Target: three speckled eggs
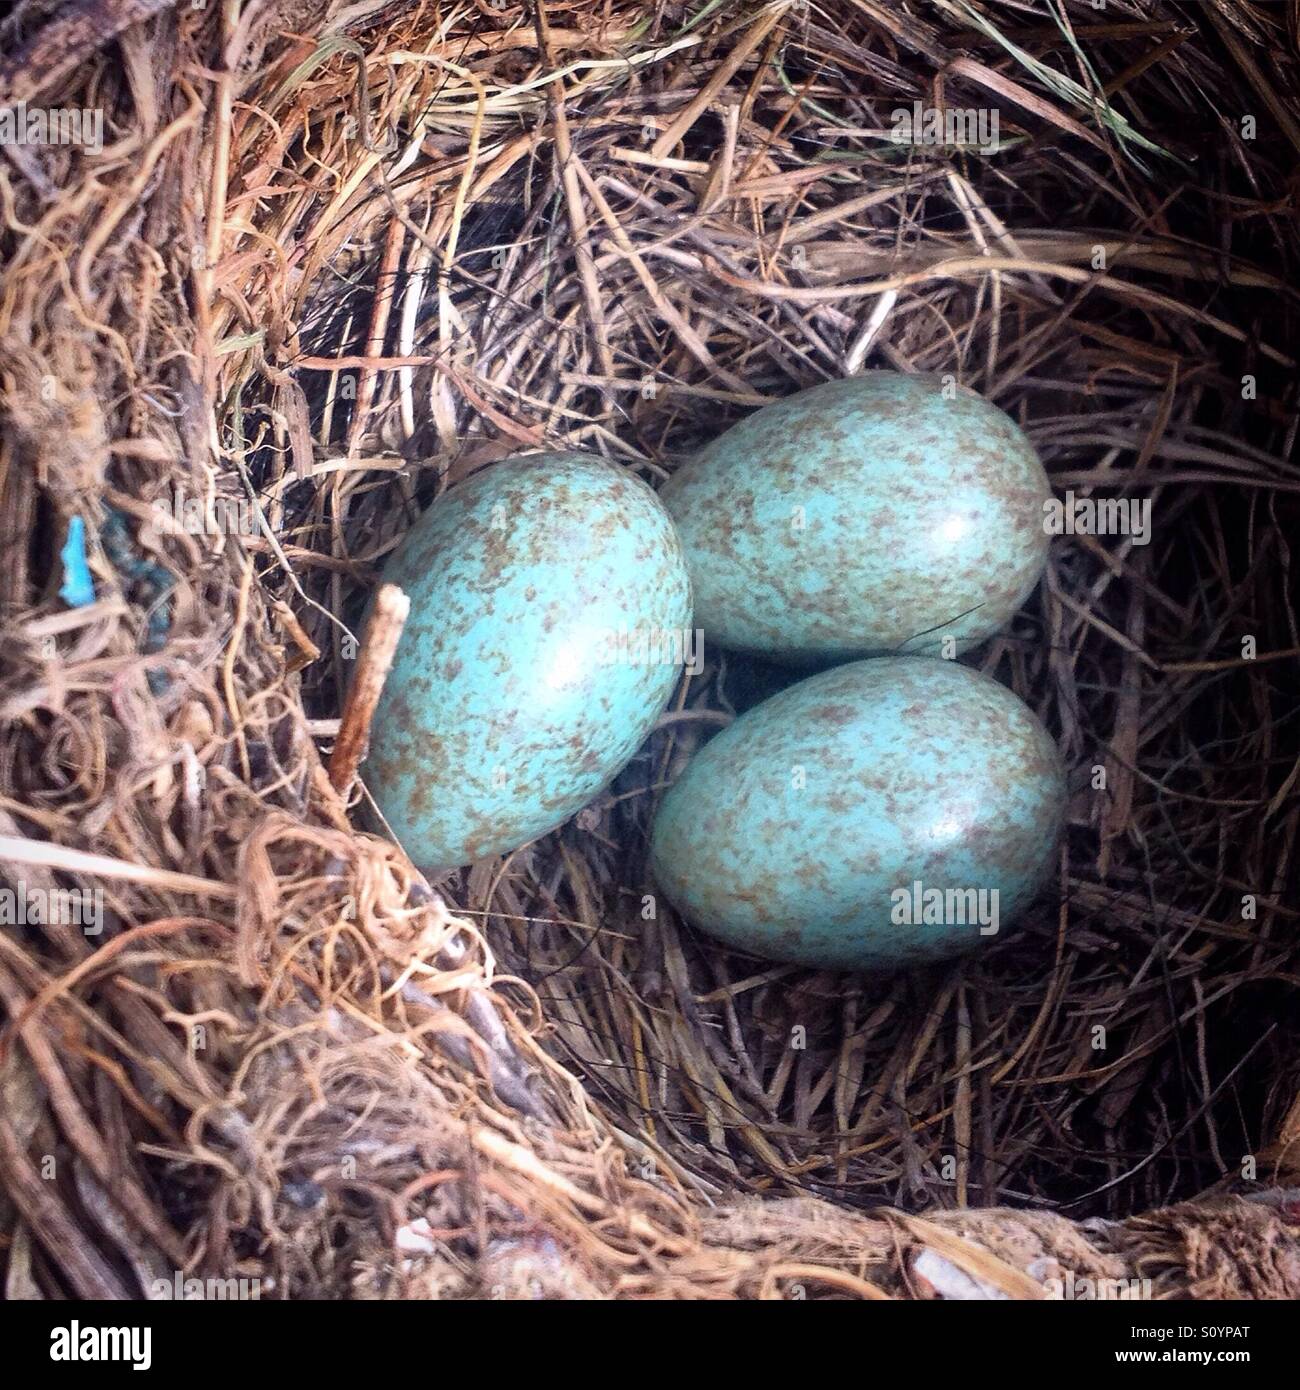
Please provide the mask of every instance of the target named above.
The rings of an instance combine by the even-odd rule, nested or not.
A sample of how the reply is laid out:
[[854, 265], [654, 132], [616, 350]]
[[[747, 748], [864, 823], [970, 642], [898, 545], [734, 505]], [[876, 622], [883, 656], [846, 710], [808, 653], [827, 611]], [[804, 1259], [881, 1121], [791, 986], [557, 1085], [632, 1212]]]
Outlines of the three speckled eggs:
[[[894, 969], [971, 949], [994, 936], [1032, 897], [1047, 870], [1063, 813], [1064, 779], [1054, 745], [1031, 711], [999, 683], [930, 653], [952, 655], [1000, 630], [1033, 589], [1045, 564], [1047, 479], [1031, 446], [1010, 418], [980, 398], [930, 377], [875, 372], [810, 389], [754, 413], [682, 465], [657, 496], [623, 468], [580, 454], [535, 454], [495, 465], [442, 495], [416, 523], [385, 572], [412, 597], [412, 614], [374, 722], [366, 782], [389, 826], [422, 868], [435, 872], [520, 846], [578, 811], [634, 757], [669, 699], [680, 672], [636, 636], [689, 633], [696, 620], [715, 643], [797, 664], [847, 662], [791, 686], [741, 717], [695, 756], [661, 804], [652, 833], [651, 864], [658, 886], [692, 924], [730, 944], [762, 956], [831, 968]], [[611, 634], [643, 657], [610, 657]]]

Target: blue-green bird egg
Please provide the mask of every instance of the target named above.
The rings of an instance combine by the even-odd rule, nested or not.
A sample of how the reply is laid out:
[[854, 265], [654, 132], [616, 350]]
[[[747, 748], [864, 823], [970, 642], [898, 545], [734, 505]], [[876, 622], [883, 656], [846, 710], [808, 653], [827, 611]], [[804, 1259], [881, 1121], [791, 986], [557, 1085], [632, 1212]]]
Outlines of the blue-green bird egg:
[[652, 832], [652, 866], [660, 889], [691, 923], [733, 946], [767, 958], [835, 969], [896, 970], [994, 944], [1033, 897], [1050, 866], [1065, 807], [1065, 778], [1055, 743], [1030, 709], [1002, 684], [952, 661], [906, 656], [859, 661], [807, 678], [742, 715], [696, 754], [661, 803]]
[[787, 661], [842, 660], [871, 653], [912, 651], [938, 655], [963, 650], [1002, 628], [1035, 588], [1049, 551], [1043, 508], [1052, 493], [1032, 444], [1009, 416], [974, 393], [932, 376], [875, 371], [807, 389], [755, 412], [684, 463], [660, 491], [682, 537], [694, 588], [696, 618], [708, 636], [725, 646], [775, 655]]
[[509, 459], [477, 474], [440, 496], [418, 520], [388, 564], [384, 576], [409, 594], [412, 609], [373, 722], [371, 746], [363, 777], [387, 823], [417, 865], [432, 873], [516, 848], [560, 824], [597, 794], [630, 760], [668, 701], [678, 676], [673, 646], [692, 625], [689, 580], [674, 527], [652, 490], [631, 474], [594, 456], [548, 453]]

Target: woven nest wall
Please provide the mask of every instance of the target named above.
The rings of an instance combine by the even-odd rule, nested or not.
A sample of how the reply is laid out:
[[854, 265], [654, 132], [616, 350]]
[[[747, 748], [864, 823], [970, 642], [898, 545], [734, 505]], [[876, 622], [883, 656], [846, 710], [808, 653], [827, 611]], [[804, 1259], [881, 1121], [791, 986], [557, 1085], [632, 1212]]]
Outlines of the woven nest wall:
[[[103, 932], [28, 922], [0, 930], [0, 1254], [8, 1296], [140, 1296], [175, 1273], [261, 1279], [264, 1296], [1045, 1296], [1069, 1274], [1156, 1296], [1300, 1296], [1300, 1087], [1296, 521], [1297, 32], [1293, 6], [1065, 0], [768, 5], [518, 4], [28, 2], [0, 22], [0, 104], [102, 111], [103, 147], [0, 144], [0, 491], [7, 549], [0, 573], [0, 871], [12, 887], [101, 889]], [[977, 959], [879, 980], [776, 966], [722, 950], [660, 907], [645, 920], [647, 828], [659, 795], [709, 735], [776, 686], [775, 672], [713, 650], [616, 785], [570, 824], [516, 853], [430, 883], [367, 822], [364, 787], [327, 770], [366, 607], [387, 556], [428, 501], [475, 469], [523, 449], [584, 448], [660, 482], [686, 453], [765, 401], [870, 367], [949, 372], [1013, 414], [1037, 445], [1058, 494], [1151, 500], [1150, 538], [1061, 536], [1039, 589], [1007, 631], [965, 658], [1017, 691], [1046, 721], [1073, 773], [1058, 872], [1016, 934]], [[913, 103], [996, 115], [997, 149], [898, 143], [890, 118]], [[248, 524], [188, 527], [181, 498]], [[94, 594], [65, 601], [82, 537]]]

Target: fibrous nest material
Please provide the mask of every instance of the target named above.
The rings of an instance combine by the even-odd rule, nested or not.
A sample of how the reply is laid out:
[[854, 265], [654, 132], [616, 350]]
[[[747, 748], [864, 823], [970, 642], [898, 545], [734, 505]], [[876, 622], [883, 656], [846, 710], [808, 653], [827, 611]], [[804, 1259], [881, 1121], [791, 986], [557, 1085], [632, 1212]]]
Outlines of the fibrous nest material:
[[[1295, 460], [1297, 43], [1292, 7], [1079, 0], [738, 5], [258, 4], [195, 7], [136, 0], [64, 8], [36, 0], [0, 20], [0, 104], [103, 113], [99, 145], [0, 145], [0, 509], [8, 543], [0, 576], [0, 866], [12, 890], [101, 889], [102, 933], [37, 922], [0, 930], [0, 1216], [7, 1292], [138, 1296], [175, 1273], [260, 1279], [265, 1296], [1031, 1296], [1110, 1281], [1111, 1297], [1295, 1296], [1298, 1150], [1297, 629], [1292, 557], [1300, 473]], [[645, 834], [658, 794], [701, 740], [772, 686], [772, 672], [712, 651], [626, 774], [576, 822], [514, 855], [431, 884], [367, 825], [363, 790], [336, 790], [326, 770], [365, 606], [386, 556], [427, 501], [474, 469], [522, 448], [587, 448], [660, 481], [686, 452], [761, 402], [868, 367], [949, 372], [1014, 414], [1040, 449], [1059, 497], [1150, 501], [1149, 535], [1062, 535], [1039, 593], [974, 659], [1040, 712], [1074, 772], [1074, 795], [1057, 877], [1017, 936], [981, 960], [879, 982], [799, 971], [724, 953], [646, 899]], [[972, 112], [975, 141], [901, 141], [902, 114]], [[63, 601], [81, 526], [95, 601]]]

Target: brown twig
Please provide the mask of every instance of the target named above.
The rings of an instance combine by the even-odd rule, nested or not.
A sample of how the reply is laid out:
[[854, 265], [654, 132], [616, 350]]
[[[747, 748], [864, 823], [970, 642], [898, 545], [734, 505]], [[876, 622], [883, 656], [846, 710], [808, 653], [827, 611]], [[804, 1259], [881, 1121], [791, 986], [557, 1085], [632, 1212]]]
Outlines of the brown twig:
[[341, 724], [328, 765], [330, 780], [335, 789], [345, 796], [355, 777], [368, 745], [371, 722], [393, 662], [410, 607], [410, 598], [397, 585], [383, 584], [377, 592], [357, 656], [357, 666], [341, 718]]

